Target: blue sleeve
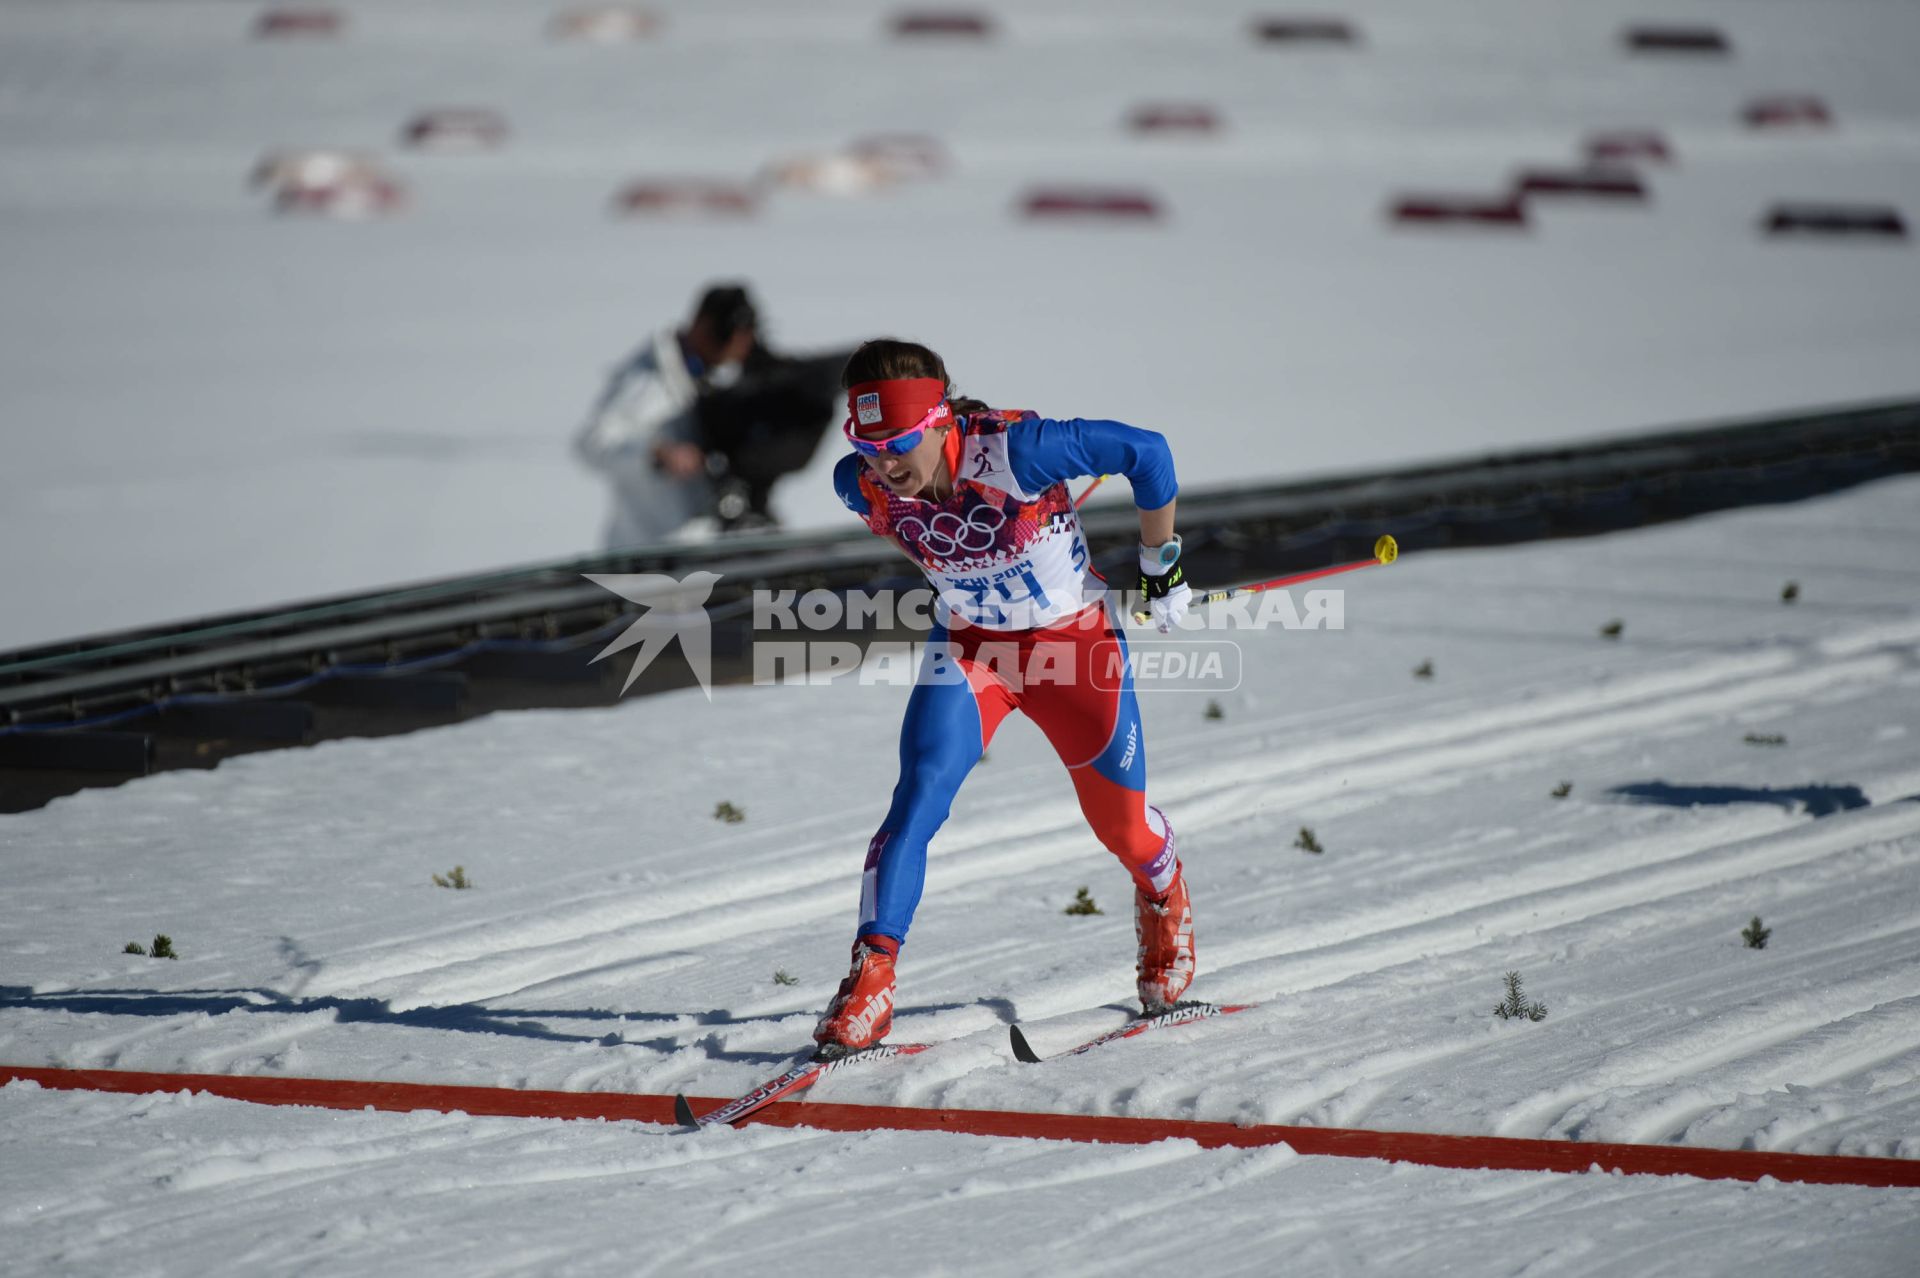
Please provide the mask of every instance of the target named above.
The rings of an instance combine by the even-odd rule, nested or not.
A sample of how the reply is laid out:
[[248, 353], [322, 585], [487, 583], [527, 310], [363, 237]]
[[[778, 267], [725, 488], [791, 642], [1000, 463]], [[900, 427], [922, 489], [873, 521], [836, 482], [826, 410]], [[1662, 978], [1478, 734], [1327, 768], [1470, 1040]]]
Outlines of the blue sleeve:
[[842, 503], [850, 510], [864, 518], [870, 513], [870, 505], [859, 484], [860, 472], [863, 464], [858, 454], [849, 452], [836, 463], [833, 477], [835, 489]]
[[1017, 482], [1027, 491], [1037, 493], [1054, 483], [1084, 476], [1125, 475], [1131, 484], [1137, 509], [1158, 509], [1173, 501], [1179, 490], [1171, 452], [1164, 435], [1115, 421], [1078, 419], [1064, 420], [1030, 419], [1009, 428], [1008, 463]]

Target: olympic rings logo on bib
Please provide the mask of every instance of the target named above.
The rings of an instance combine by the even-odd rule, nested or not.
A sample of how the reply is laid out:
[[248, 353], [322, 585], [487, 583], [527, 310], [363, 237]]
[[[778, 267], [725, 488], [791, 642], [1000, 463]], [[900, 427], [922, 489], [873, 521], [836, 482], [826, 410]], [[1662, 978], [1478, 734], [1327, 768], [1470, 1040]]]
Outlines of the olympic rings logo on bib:
[[964, 518], [953, 512], [939, 512], [928, 522], [912, 516], [897, 521], [894, 526], [896, 533], [935, 558], [947, 558], [961, 552], [980, 554], [994, 547], [999, 533], [1008, 518], [1006, 512], [992, 505], [983, 504], [972, 507]]

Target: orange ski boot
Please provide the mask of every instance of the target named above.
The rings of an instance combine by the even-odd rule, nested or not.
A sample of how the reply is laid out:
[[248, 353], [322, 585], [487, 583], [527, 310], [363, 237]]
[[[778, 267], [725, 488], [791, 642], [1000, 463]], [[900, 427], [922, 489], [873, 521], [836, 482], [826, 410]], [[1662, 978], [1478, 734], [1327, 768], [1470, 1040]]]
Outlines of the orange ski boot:
[[890, 1031], [895, 999], [895, 961], [898, 943], [887, 937], [863, 936], [854, 945], [852, 967], [812, 1035], [824, 1047], [850, 1052], [875, 1045]]
[[1191, 984], [1195, 973], [1195, 953], [1190, 904], [1182, 867], [1176, 866], [1175, 877], [1164, 895], [1156, 899], [1136, 884], [1137, 989], [1145, 1014], [1152, 1015], [1172, 1007]]

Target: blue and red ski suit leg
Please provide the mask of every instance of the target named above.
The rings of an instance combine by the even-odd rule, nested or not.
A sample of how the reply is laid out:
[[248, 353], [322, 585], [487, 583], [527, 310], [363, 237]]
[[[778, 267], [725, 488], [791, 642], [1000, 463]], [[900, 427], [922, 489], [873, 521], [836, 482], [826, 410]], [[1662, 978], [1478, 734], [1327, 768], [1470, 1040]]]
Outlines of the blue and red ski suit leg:
[[1123, 636], [1098, 603], [1056, 626], [1020, 631], [990, 631], [977, 626], [935, 629], [907, 709], [900, 739], [900, 774], [887, 815], [869, 845], [864, 873], [859, 934], [904, 939], [923, 890], [929, 842], [948, 816], [953, 799], [1004, 718], [1017, 708], [1036, 723], [1068, 769], [1083, 813], [1096, 836], [1150, 895], [1164, 892], [1175, 874], [1175, 859], [1165, 820], [1145, 803], [1145, 744]]

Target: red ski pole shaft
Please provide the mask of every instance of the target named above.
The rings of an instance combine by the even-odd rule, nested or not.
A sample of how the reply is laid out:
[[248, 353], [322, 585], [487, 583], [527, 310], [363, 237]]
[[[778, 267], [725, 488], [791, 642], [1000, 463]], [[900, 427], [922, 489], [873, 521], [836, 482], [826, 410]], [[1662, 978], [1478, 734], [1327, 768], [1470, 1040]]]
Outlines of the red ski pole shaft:
[[1103, 474], [1092, 481], [1073, 502], [1076, 509], [1082, 506], [1093, 493], [1097, 489], [1110, 477]]
[[[1303, 572], [1263, 581], [1248, 583], [1197, 593], [1194, 601], [1196, 606], [1226, 601], [1236, 597], [1284, 587], [1334, 575], [1394, 562], [1398, 556], [1397, 542], [1392, 536], [1384, 534], [1375, 542], [1373, 558]], [[1135, 612], [1135, 621], [1143, 623], [1150, 619], [1151, 611], [1143, 609]]]

